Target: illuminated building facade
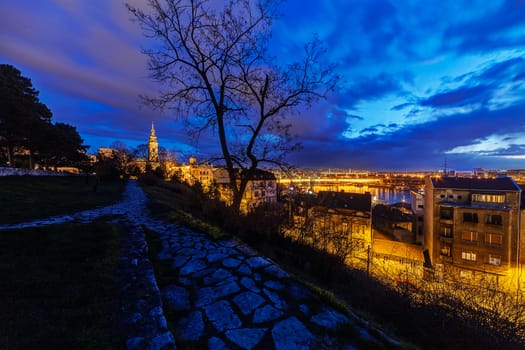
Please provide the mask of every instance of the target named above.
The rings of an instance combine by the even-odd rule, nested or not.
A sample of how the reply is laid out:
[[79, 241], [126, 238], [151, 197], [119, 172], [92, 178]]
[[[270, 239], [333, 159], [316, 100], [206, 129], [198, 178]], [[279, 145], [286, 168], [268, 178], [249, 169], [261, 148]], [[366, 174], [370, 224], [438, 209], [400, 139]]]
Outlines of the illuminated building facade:
[[366, 259], [368, 248], [372, 246], [371, 225], [371, 209], [372, 199], [370, 193], [355, 193], [328, 191], [322, 191], [315, 195], [294, 193], [289, 196], [288, 200], [290, 219], [293, 223], [293, 228], [289, 230], [287, 234], [306, 243], [340, 256], [344, 251], [348, 258], [361, 258]]
[[177, 173], [181, 181], [183, 181], [193, 186], [197, 181], [206, 189], [213, 183], [214, 179], [213, 175], [214, 169], [212, 165], [205, 162], [198, 163], [196, 157], [193, 156], [189, 158], [189, 164], [177, 167]]
[[371, 231], [371, 194], [367, 192], [366, 194], [338, 192], [324, 191], [318, 193], [318, 204], [311, 209], [318, 215], [314, 225], [319, 231], [327, 232], [334, 231], [344, 232], [350, 236], [353, 250], [365, 252], [372, 242]]
[[160, 165], [159, 158], [158, 145], [158, 141], [156, 136], [153, 121], [152, 123], [148, 143], [148, 151], [147, 164], [152, 168], [150, 169], [155, 169], [159, 167]]
[[496, 178], [426, 177], [424, 211], [425, 215], [424, 228], [424, 248], [428, 250], [431, 263], [436, 270], [458, 271], [463, 277], [490, 276], [506, 276], [509, 270], [520, 266], [523, 252], [520, 237], [521, 187], [510, 177], [501, 176]]

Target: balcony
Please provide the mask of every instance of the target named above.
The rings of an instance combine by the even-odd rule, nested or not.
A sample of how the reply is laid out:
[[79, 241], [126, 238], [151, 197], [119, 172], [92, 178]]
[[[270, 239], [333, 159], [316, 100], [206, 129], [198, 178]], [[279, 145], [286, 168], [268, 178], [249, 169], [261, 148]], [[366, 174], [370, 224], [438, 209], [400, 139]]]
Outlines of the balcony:
[[453, 235], [451, 234], [440, 234], [439, 236], [439, 240], [442, 242], [448, 243], [452, 243], [453, 241]]
[[441, 219], [440, 217], [439, 223], [442, 225], [453, 225], [454, 223], [452, 219]]

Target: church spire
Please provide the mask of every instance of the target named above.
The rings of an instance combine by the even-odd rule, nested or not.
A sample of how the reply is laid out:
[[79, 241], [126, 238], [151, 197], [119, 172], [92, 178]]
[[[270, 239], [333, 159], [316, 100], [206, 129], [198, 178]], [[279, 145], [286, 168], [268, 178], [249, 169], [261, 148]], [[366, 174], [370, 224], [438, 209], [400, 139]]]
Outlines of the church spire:
[[152, 124], [148, 142], [148, 163], [149, 163], [153, 165], [152, 163], [158, 163], [159, 161], [158, 148], [158, 142], [157, 138], [155, 134], [154, 123], [152, 119]]
[[150, 135], [150, 140], [152, 137], [156, 137], [155, 134], [154, 123], [153, 119], [152, 121]]

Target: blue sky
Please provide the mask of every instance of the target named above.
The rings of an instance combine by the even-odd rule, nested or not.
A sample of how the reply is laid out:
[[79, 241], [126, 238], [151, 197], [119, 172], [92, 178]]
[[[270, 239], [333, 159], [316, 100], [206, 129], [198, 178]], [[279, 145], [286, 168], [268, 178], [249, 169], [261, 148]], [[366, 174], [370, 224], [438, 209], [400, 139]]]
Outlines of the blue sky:
[[[273, 47], [280, 62], [287, 62], [315, 33], [324, 43], [329, 61], [335, 62], [342, 81], [334, 93], [311, 108], [291, 117], [295, 132], [304, 147], [288, 159], [298, 166], [385, 170], [435, 170], [442, 167], [446, 157], [448, 166], [457, 170], [525, 168], [525, 0], [505, 1], [414, 1], [288, 0], [281, 9], [282, 17], [274, 23]], [[31, 78], [41, 97], [54, 113], [53, 120], [75, 125], [91, 151], [119, 140], [133, 147], [147, 141], [151, 120], [154, 119], [161, 147], [179, 150], [181, 161], [193, 153], [203, 160], [219, 149], [209, 139], [191, 140], [179, 122], [166, 112], [160, 113], [140, 104], [137, 95], [154, 93], [158, 88], [150, 81], [146, 67], [147, 59], [139, 50], [148, 44], [121, 1], [24, 0], [3, 2], [0, 7], [0, 62], [14, 65]], [[142, 0], [132, 0], [137, 6]]]

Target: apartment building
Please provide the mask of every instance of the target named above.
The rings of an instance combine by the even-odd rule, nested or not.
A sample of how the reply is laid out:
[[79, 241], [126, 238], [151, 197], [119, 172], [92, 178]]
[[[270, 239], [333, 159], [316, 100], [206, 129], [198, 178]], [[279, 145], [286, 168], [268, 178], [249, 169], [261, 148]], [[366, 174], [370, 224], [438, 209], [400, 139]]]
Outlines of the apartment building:
[[292, 194], [287, 200], [290, 217], [294, 225], [286, 234], [318, 248], [339, 256], [345, 256], [349, 259], [354, 258], [366, 259], [367, 254], [372, 242], [371, 231], [371, 194], [367, 192], [366, 194], [328, 191], [321, 191], [317, 195], [303, 194]]
[[488, 276], [497, 277], [508, 275], [512, 269], [519, 267], [522, 261], [522, 250], [520, 238], [521, 189], [512, 178], [504, 176], [494, 178], [434, 177], [428, 176], [425, 181], [424, 226], [424, 249], [427, 249], [432, 267], [438, 271], [457, 272], [464, 277]]

